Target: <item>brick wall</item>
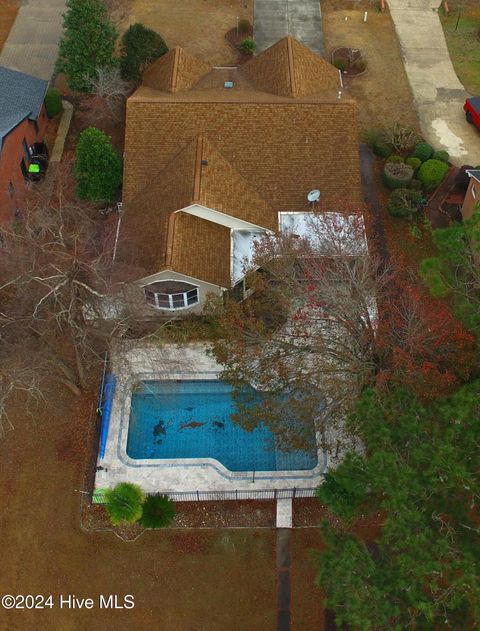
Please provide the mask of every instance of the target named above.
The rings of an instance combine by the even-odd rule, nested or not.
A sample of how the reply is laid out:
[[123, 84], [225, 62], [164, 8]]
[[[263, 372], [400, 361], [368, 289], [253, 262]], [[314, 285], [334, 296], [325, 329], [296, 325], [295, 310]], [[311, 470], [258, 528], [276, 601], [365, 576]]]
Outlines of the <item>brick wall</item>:
[[474, 177], [470, 177], [470, 181], [461, 210], [463, 219], [469, 219], [472, 215], [475, 207], [480, 201], [480, 184]]
[[20, 166], [24, 154], [22, 143], [24, 139], [29, 147], [32, 143], [42, 141], [44, 136], [47, 122], [47, 115], [43, 106], [38, 119], [38, 132], [36, 132], [34, 122], [27, 119], [22, 122], [9, 133], [4, 140], [0, 155], [0, 223], [11, 222], [14, 218], [16, 209], [22, 209], [26, 188], [24, 178]]

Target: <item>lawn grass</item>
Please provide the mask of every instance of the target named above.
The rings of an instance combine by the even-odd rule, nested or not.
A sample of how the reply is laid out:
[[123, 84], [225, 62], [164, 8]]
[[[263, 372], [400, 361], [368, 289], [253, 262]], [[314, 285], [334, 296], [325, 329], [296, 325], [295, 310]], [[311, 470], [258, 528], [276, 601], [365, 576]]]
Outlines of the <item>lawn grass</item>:
[[16, 428], [0, 445], [2, 473], [0, 486], [2, 549], [1, 593], [26, 594], [75, 594], [81, 598], [98, 598], [98, 594], [134, 594], [136, 608], [126, 611], [49, 609], [34, 611], [2, 611], [0, 628], [22, 631], [35, 628], [39, 631], [64, 630], [116, 631], [120, 629], [161, 629], [167, 631], [234, 631], [246, 629], [262, 631], [275, 628], [276, 604], [275, 532], [269, 529], [172, 531], [146, 532], [136, 542], [124, 543], [111, 533], [88, 533], [81, 530], [79, 522], [79, 504], [85, 461], [84, 449], [94, 395], [74, 399], [60, 389], [30, 419], [26, 417], [24, 405], [19, 400], [11, 411]]
[[329, 61], [332, 49], [339, 46], [358, 48], [363, 52], [368, 64], [366, 73], [358, 77], [345, 80], [346, 91], [356, 99], [358, 106], [358, 119], [360, 131], [390, 127], [396, 122], [419, 130], [419, 122], [413, 102], [413, 97], [401, 56], [400, 48], [390, 14], [386, 12], [369, 11], [367, 24], [363, 22], [365, 4], [354, 3], [359, 7], [354, 9], [343, 0], [322, 0], [321, 4], [326, 56]]
[[324, 596], [320, 588], [314, 583], [319, 567], [319, 562], [315, 557], [313, 553], [321, 551], [324, 546], [321, 537], [319, 528], [303, 528], [292, 531], [291, 546], [292, 561], [291, 572], [291, 601], [292, 631], [323, 631], [325, 627], [324, 618]]
[[9, 34], [16, 17], [20, 4], [20, 0], [0, 0], [0, 52]]
[[463, 11], [453, 11], [447, 16], [442, 16], [441, 20], [451, 59], [458, 78], [465, 87], [467, 91], [475, 95], [480, 95], [480, 40], [478, 36], [480, 28], [480, 9], [468, 8]]

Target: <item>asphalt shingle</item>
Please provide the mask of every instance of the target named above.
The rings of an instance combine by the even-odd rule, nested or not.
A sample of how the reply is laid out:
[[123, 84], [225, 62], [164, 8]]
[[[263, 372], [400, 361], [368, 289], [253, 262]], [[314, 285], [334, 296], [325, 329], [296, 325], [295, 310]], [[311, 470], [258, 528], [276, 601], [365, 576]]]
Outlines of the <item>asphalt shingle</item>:
[[0, 147], [3, 142], [4, 137], [18, 124], [27, 117], [33, 120], [37, 119], [43, 103], [48, 85], [48, 82], [23, 73], [0, 66]]

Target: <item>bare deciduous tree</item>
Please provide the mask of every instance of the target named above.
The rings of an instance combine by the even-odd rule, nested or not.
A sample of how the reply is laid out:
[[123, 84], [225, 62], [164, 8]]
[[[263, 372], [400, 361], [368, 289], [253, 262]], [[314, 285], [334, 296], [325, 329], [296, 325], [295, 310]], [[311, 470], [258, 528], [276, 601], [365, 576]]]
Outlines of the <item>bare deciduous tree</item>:
[[95, 77], [85, 76], [85, 81], [89, 87], [89, 91], [92, 95], [88, 100], [86, 104], [89, 111], [89, 116], [93, 121], [106, 116], [115, 120], [119, 119], [120, 115], [120, 111], [125, 102], [126, 98], [131, 91], [132, 85], [128, 82], [122, 79], [119, 67], [117, 66], [112, 68], [106, 67], [97, 67]]

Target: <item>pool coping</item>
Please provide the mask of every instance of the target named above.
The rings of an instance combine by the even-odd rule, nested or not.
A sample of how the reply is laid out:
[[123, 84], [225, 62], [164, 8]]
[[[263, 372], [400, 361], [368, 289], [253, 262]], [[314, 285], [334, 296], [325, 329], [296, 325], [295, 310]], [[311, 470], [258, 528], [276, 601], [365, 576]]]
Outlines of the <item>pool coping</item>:
[[[238, 491], [288, 489], [294, 487], [299, 489], [316, 487], [321, 484], [329, 464], [328, 454], [317, 446], [318, 463], [314, 468], [305, 470], [255, 471], [231, 471], [215, 458], [134, 459], [127, 455], [128, 424], [131, 406], [131, 397], [134, 384], [140, 381], [193, 380], [218, 379], [222, 368], [208, 353], [208, 344], [196, 343], [181, 346], [172, 344], [162, 346], [145, 344], [139, 345], [126, 345], [116, 349], [112, 356], [112, 369], [117, 379], [117, 386], [114, 395], [105, 455], [103, 459], [98, 458], [94, 488], [114, 487], [116, 483], [126, 481], [139, 484], [147, 492], [179, 493], [188, 492]], [[186, 369], [184, 363], [194, 364], [199, 369]], [[321, 444], [317, 431], [317, 445]]]
[[[317, 477], [325, 472], [328, 462], [327, 454], [317, 447], [317, 464], [313, 469], [297, 470], [288, 470], [260, 471], [256, 470], [236, 471], [230, 470], [217, 459], [205, 457], [200, 458], [136, 459], [130, 457], [127, 452], [129, 422], [133, 389], [135, 383], [147, 381], [165, 381], [188, 380], [192, 381], [219, 380], [219, 371], [197, 372], [184, 372], [172, 373], [159, 379], [157, 374], [152, 372], [133, 375], [122, 385], [122, 404], [120, 422], [118, 432], [117, 453], [119, 460], [129, 467], [211, 467], [224, 478], [230, 480], [250, 480], [253, 473], [257, 480], [289, 479], [293, 480]], [[319, 437], [317, 432], [316, 440], [318, 446]]]

